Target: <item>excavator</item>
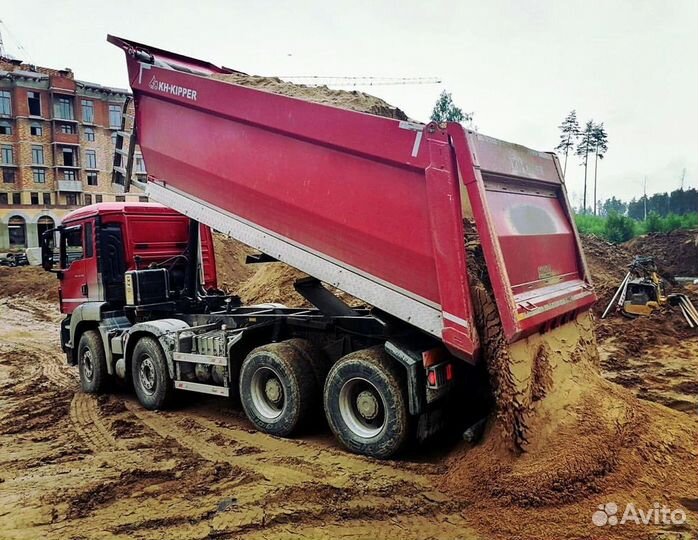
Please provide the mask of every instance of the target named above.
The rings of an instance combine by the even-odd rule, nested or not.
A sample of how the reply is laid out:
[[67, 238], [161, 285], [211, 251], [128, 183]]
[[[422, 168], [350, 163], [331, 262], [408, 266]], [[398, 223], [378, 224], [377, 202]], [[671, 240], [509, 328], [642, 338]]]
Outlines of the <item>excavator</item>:
[[674, 281], [672, 277], [661, 275], [652, 256], [635, 256], [629, 267], [629, 269], [603, 314], [602, 319], [606, 317], [615, 305], [617, 311], [629, 318], [633, 318], [650, 315], [656, 310], [667, 304], [673, 307], [678, 307], [690, 328], [698, 328], [698, 312], [687, 295], [680, 293], [666, 294], [665, 283]]

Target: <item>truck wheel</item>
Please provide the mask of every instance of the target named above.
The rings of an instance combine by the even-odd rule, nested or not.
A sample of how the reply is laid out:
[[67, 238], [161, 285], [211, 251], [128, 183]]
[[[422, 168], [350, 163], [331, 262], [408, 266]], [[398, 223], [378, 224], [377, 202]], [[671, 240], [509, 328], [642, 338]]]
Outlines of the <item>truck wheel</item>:
[[312, 368], [297, 348], [290, 344], [282, 342], [259, 347], [251, 351], [242, 363], [239, 384], [240, 397], [244, 411], [251, 422], [261, 431], [278, 436], [287, 436], [294, 432], [310, 414], [313, 406], [319, 404], [320, 394]]
[[134, 347], [131, 365], [132, 383], [139, 401], [146, 409], [154, 410], [163, 408], [171, 398], [174, 388], [168, 372], [165, 356], [159, 343], [154, 338], [147, 336], [139, 339]]
[[78, 362], [81, 385], [83, 392], [90, 393], [100, 393], [105, 390], [108, 380], [108, 374], [106, 364], [106, 357], [101, 337], [98, 331], [94, 330], [88, 330], [83, 333], [79, 341], [78, 348]]
[[397, 452], [407, 439], [409, 430], [409, 418], [405, 393], [400, 371], [380, 346], [353, 352], [340, 359], [332, 368], [328, 374], [324, 389], [324, 406], [327, 419], [331, 429], [340, 442], [351, 451], [378, 458], [386, 458]]

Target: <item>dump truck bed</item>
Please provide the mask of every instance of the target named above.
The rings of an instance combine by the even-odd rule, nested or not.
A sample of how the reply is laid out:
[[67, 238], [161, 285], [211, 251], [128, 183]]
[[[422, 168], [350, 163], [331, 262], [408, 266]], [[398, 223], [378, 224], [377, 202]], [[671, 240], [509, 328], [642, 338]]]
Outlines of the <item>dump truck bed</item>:
[[512, 342], [570, 319], [592, 304], [594, 297], [556, 157], [468, 131], [456, 123], [426, 125], [390, 119], [300, 100], [211, 78], [211, 74], [231, 72], [205, 62], [111, 36], [108, 40], [125, 50], [136, 107], [135, 130], [148, 170], [147, 192], [153, 199], [169, 206], [340, 289], [442, 340], [454, 353], [468, 360], [474, 359], [479, 348], [469, 290], [463, 219], [474, 220], [506, 336]]

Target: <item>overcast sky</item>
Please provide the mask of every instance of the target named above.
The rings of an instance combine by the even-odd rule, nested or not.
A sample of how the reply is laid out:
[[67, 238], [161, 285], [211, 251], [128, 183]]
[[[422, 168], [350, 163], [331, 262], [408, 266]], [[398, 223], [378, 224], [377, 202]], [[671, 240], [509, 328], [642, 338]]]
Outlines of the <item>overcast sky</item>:
[[[522, 1], [518, 0], [422, 1], [270, 1], [158, 0], [80, 1], [2, 0], [0, 27], [8, 53], [40, 65], [72, 68], [79, 79], [120, 87], [128, 87], [123, 52], [105, 41], [107, 32], [256, 74], [396, 77], [439, 76], [443, 85], [381, 86], [365, 89], [404, 109], [411, 118], [426, 120], [441, 89], [449, 90], [458, 106], [473, 113], [480, 132], [541, 150], [552, 150], [558, 142], [558, 124], [573, 107], [581, 120], [604, 121], [609, 135], [609, 152], [599, 168], [599, 198], [615, 195], [627, 199], [641, 194], [643, 177], [647, 176], [648, 192], [678, 189], [685, 167], [685, 187], [698, 187], [698, 0]], [[575, 157], [568, 166], [567, 181], [573, 201], [578, 205], [582, 191], [583, 169]]]

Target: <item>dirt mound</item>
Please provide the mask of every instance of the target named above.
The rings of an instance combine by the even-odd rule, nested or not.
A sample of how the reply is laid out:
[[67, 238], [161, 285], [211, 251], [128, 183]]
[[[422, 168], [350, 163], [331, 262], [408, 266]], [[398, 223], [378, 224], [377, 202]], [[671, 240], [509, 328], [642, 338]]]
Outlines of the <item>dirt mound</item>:
[[331, 89], [326, 86], [315, 87], [290, 83], [275, 77], [265, 77], [235, 73], [233, 74], [215, 74], [211, 76], [219, 80], [304, 100], [365, 113], [401, 120], [408, 120], [407, 115], [400, 109], [391, 105], [379, 98], [363, 92]]
[[660, 270], [672, 276], [698, 277], [698, 230], [678, 230], [668, 233], [653, 233], [635, 238], [624, 244], [624, 248], [633, 255], [640, 255], [653, 256]]
[[219, 233], [214, 233], [213, 238], [218, 280], [219, 287], [233, 291], [243, 282], [251, 277], [255, 272], [255, 267], [245, 263], [246, 257], [255, 253], [255, 250], [231, 238]]
[[21, 295], [36, 299], [54, 301], [58, 301], [58, 287], [59, 283], [55, 274], [44, 271], [41, 267], [28, 266], [14, 268], [6, 267], [0, 267], [0, 297], [5, 297]]
[[[473, 504], [469, 511], [499, 538], [553, 538], [595, 535], [590, 517], [598, 501], [633, 502], [644, 508], [667, 499], [666, 486], [671, 485], [671, 505], [679, 508], [683, 500], [691, 500], [698, 486], [698, 423], [695, 419], [637, 399], [631, 392], [602, 378], [592, 315], [581, 315], [574, 321], [539, 335], [534, 335], [510, 345], [506, 342], [495, 306], [481, 250], [473, 228], [466, 222], [466, 246], [478, 328], [495, 398], [495, 412], [490, 419], [484, 439], [479, 446], [465, 445], [452, 453], [447, 462], [448, 472], [441, 480], [440, 487]], [[611, 247], [592, 239], [589, 243], [595, 269], [611, 274], [614, 261], [602, 264], [605, 254], [626, 258]], [[554, 515], [553, 522], [524, 523], [518, 510], [531, 509]], [[638, 538], [638, 530], [630, 527], [620, 531], [619, 537]], [[563, 507], [566, 518], [561, 521], [559, 513]]]
[[244, 303], [250, 304], [267, 303], [279, 303], [294, 307], [304, 307], [309, 305], [305, 299], [295, 291], [293, 286], [295, 281], [308, 276], [298, 270], [283, 263], [268, 263], [262, 265], [248, 280], [243, 283], [236, 293], [240, 296]]
[[631, 252], [623, 245], [612, 244], [594, 235], [582, 235], [581, 240], [585, 256], [598, 299], [594, 309], [598, 313], [602, 313], [614, 294], [628, 270], [628, 266], [632, 261]]

